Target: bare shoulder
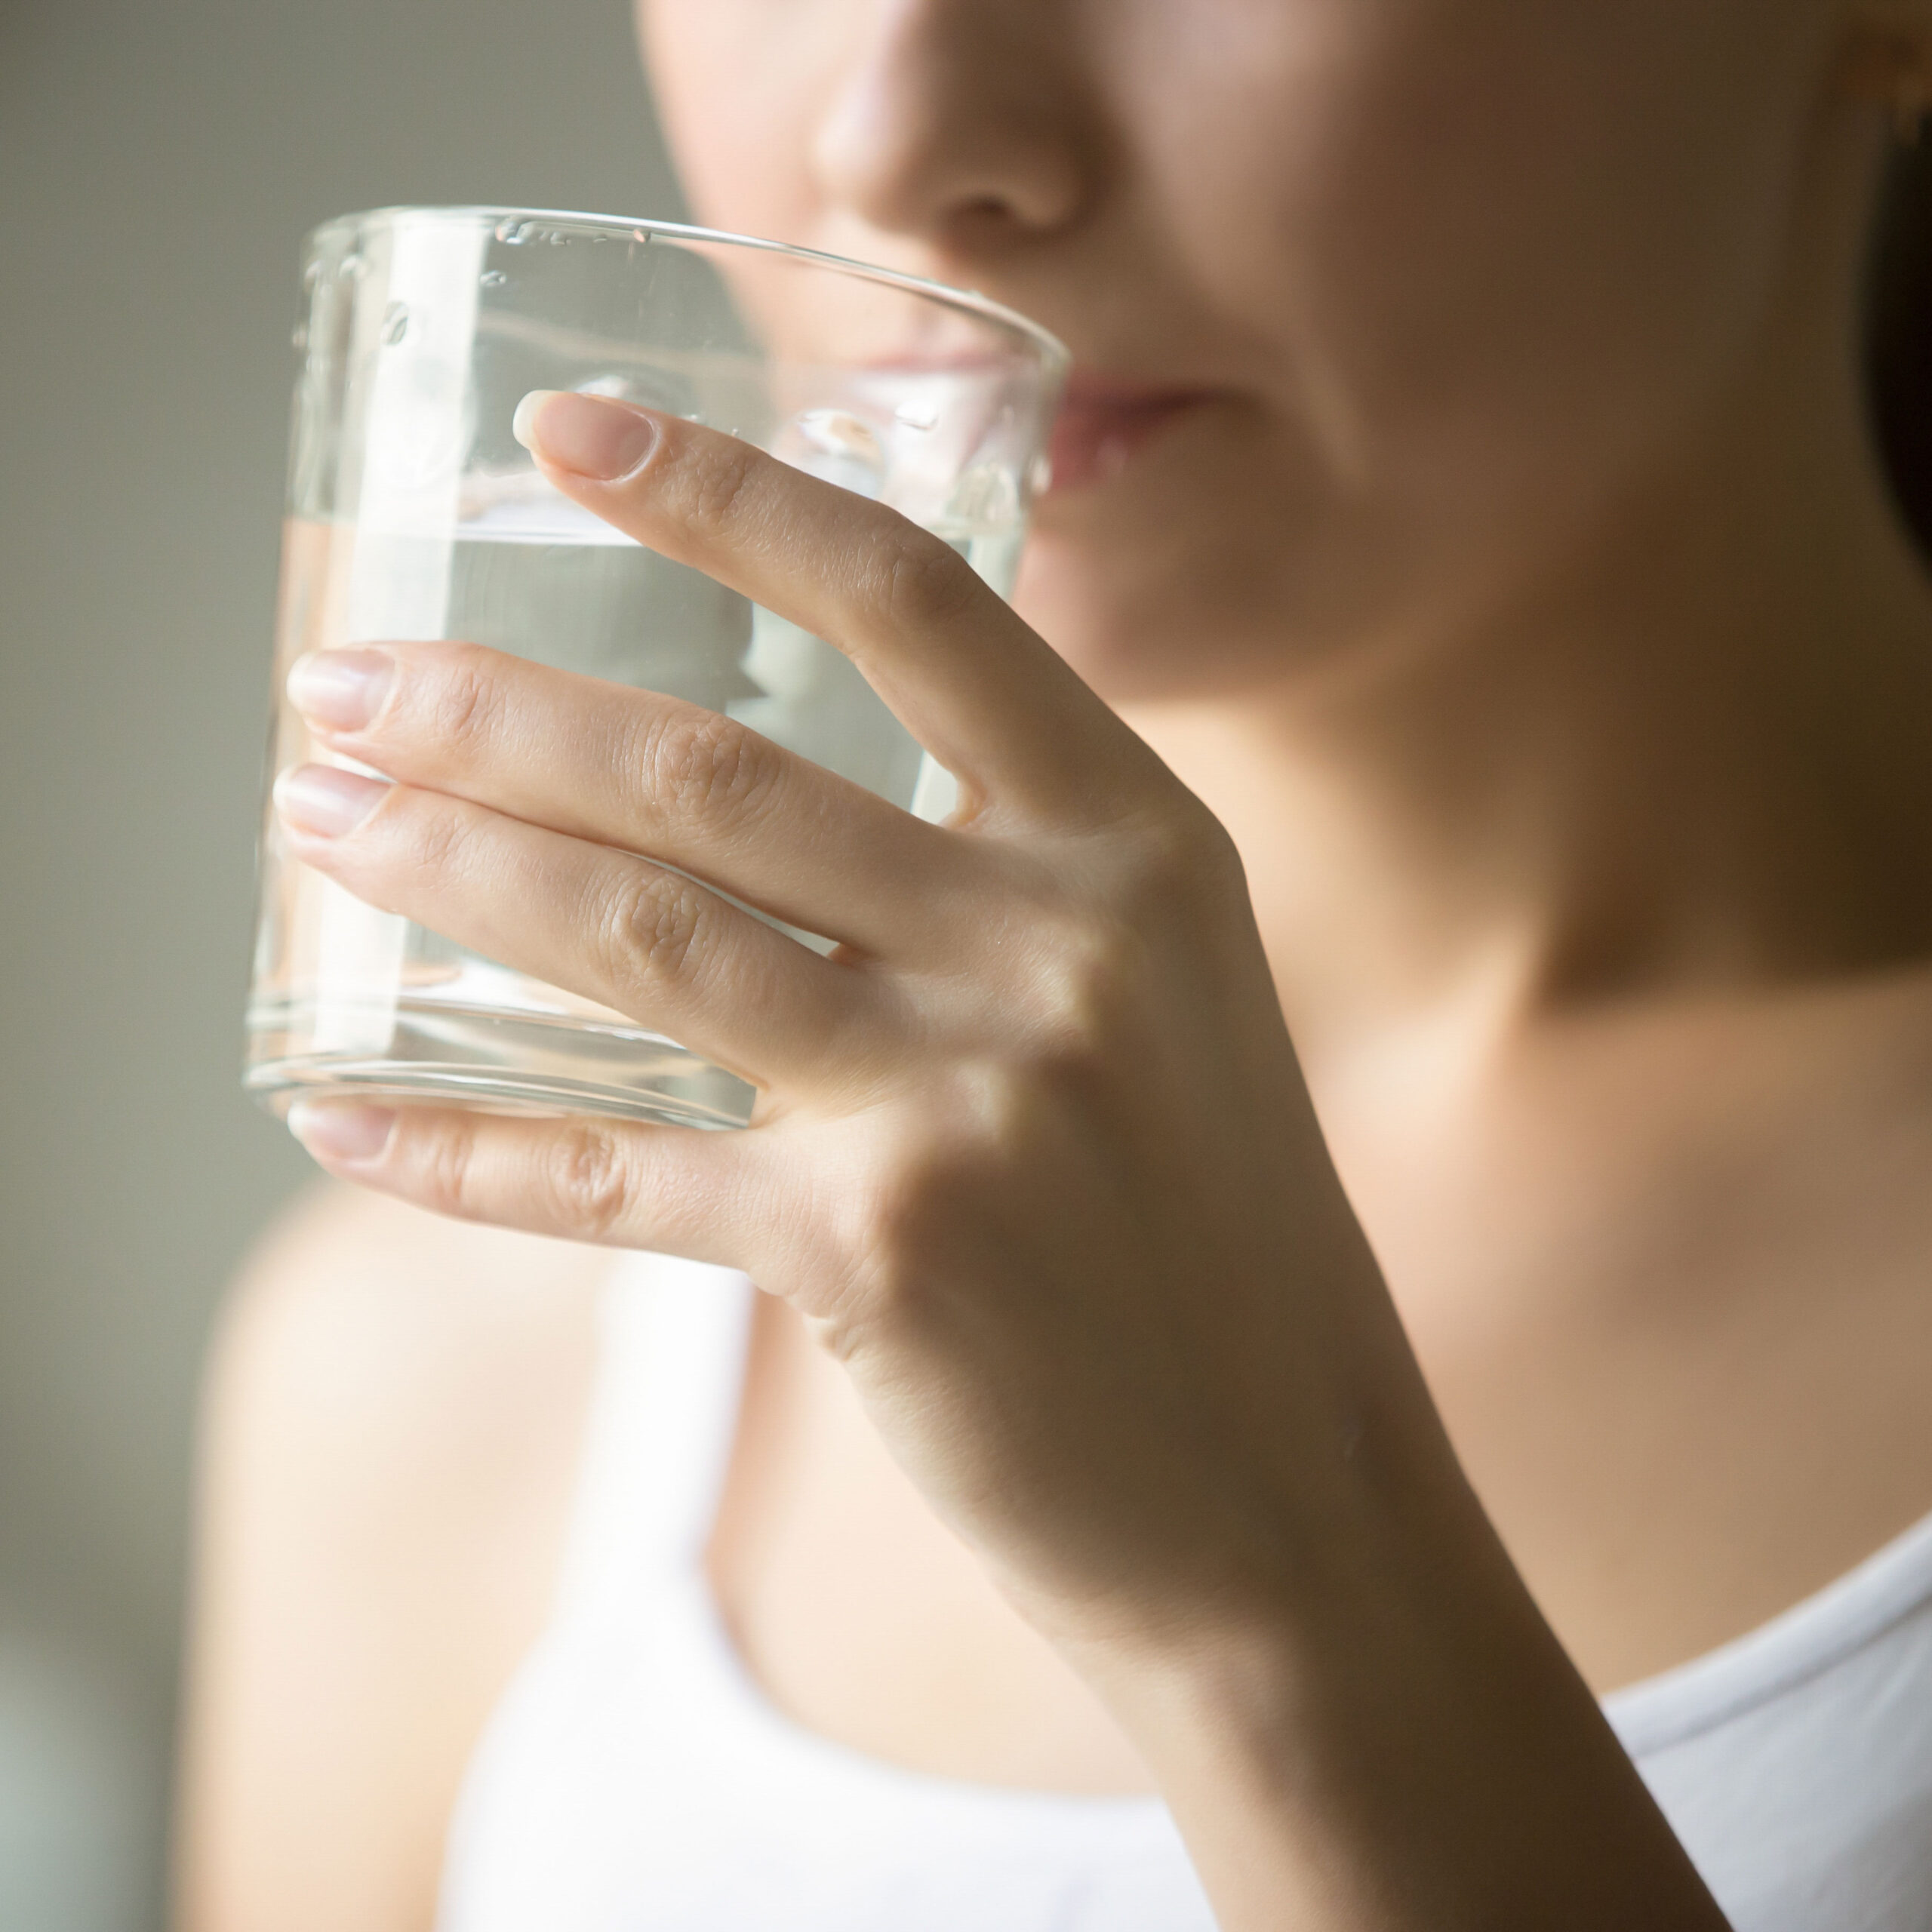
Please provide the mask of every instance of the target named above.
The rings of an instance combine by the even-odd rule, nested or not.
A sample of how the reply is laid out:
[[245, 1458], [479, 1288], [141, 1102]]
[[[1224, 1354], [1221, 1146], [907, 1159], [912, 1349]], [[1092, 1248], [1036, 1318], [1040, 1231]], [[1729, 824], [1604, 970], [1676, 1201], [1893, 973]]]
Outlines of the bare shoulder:
[[183, 1917], [190, 1932], [355, 1924], [374, 1932], [420, 1932], [430, 1923], [445, 1823], [468, 1753], [501, 1687], [543, 1623], [559, 1553], [593, 1358], [595, 1297], [612, 1259], [607, 1253], [441, 1220], [393, 1201], [329, 1186], [310, 1191], [268, 1232], [237, 1281], [212, 1355], [206, 1396], [183, 1858]]
[[222, 1426], [247, 1429], [254, 1446], [300, 1447], [297, 1436], [325, 1435], [332, 1483], [361, 1469], [390, 1480], [406, 1471], [421, 1478], [453, 1456], [460, 1494], [472, 1487], [478, 1456], [494, 1466], [527, 1466], [527, 1428], [552, 1417], [559, 1395], [579, 1399], [589, 1363], [594, 1296], [613, 1262], [608, 1252], [440, 1218], [380, 1196], [328, 1183], [306, 1192], [269, 1231], [247, 1262], [232, 1295], [212, 1357], [210, 1393], [217, 1453]]

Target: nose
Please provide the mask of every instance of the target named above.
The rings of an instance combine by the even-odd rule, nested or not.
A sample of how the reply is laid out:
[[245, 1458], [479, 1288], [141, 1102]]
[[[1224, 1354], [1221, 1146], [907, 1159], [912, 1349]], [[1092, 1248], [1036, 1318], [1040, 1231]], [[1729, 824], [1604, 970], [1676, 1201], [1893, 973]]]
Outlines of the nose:
[[816, 129], [810, 158], [821, 192], [875, 228], [916, 238], [952, 257], [996, 252], [1074, 225], [1097, 195], [1105, 149], [1061, 6], [1054, 0], [878, 0]]

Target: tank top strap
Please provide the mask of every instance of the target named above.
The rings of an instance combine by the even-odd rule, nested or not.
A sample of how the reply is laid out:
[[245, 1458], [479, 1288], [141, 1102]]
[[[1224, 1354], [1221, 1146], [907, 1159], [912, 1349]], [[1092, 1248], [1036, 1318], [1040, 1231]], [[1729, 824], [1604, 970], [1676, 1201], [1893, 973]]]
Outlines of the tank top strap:
[[600, 1300], [597, 1362], [554, 1613], [561, 1622], [625, 1616], [658, 1589], [667, 1571], [688, 1571], [703, 1560], [734, 1440], [754, 1287], [742, 1272], [670, 1257], [638, 1252], [620, 1257]]

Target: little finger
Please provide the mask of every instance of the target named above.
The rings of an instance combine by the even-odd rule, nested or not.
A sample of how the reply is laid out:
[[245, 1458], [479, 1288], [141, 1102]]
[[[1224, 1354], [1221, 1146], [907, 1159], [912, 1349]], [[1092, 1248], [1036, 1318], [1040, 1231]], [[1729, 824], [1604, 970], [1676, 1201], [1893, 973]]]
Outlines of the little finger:
[[752, 1267], [765, 1244], [768, 1189], [756, 1134], [717, 1135], [681, 1128], [592, 1117], [543, 1119], [416, 1105], [392, 1106], [304, 1095], [289, 1110], [289, 1128], [328, 1172], [442, 1214], [565, 1238], [666, 1253], [728, 1266]]

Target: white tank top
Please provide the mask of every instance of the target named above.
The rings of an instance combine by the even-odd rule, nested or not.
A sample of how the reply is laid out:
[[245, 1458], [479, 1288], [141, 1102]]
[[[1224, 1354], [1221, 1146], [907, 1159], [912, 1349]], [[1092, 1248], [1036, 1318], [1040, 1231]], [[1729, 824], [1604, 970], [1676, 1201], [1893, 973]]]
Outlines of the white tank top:
[[[1086, 1797], [1003, 1789], [916, 1774], [875, 1761], [798, 1727], [768, 1702], [734, 1653], [702, 1562], [734, 1433], [752, 1290], [741, 1275], [641, 1255], [622, 1262], [605, 1297], [601, 1358], [573, 1522], [552, 1620], [494, 1712], [469, 1767], [449, 1838], [438, 1932], [1212, 1932], [1214, 1920], [1172, 1822], [1158, 1798]], [[1607, 1699], [1609, 1718], [1738, 1932], [1927, 1932], [1932, 1927], [1932, 1518], [1823, 1591], [1739, 1641]]]

